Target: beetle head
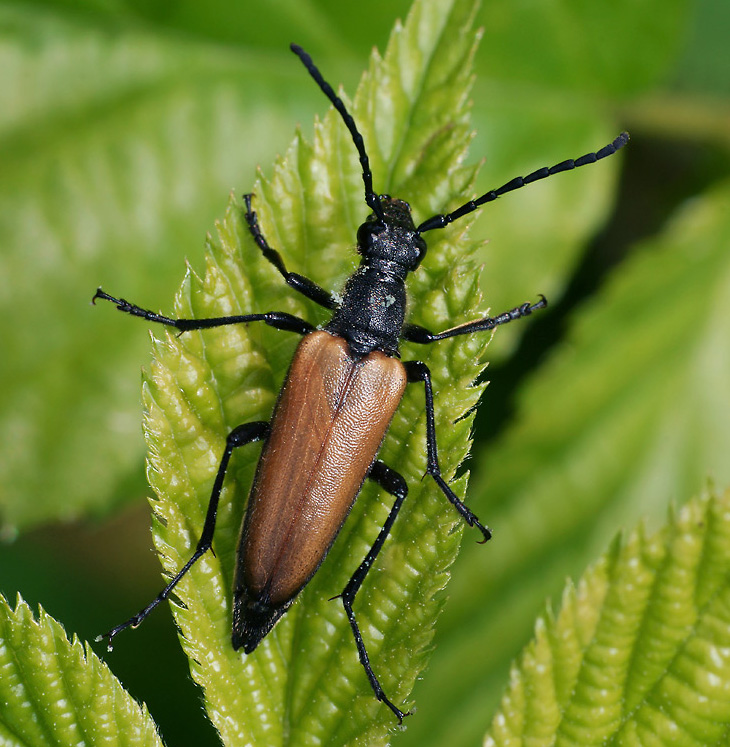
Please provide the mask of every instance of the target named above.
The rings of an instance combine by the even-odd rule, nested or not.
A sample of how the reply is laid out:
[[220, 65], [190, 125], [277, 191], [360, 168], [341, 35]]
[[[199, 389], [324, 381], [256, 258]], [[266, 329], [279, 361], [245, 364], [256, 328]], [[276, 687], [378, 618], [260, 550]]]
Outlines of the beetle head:
[[407, 202], [385, 195], [380, 195], [379, 199], [384, 222], [373, 212], [360, 227], [357, 234], [358, 252], [367, 259], [391, 261], [411, 272], [417, 268], [425, 255], [428, 247], [417, 231], [412, 218], [410, 206]]

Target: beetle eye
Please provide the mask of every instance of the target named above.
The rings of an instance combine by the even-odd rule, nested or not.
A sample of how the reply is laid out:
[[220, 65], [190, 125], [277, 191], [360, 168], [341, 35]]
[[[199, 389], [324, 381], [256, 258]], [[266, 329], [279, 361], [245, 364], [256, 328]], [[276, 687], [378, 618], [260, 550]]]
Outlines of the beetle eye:
[[384, 226], [374, 220], [369, 220], [359, 226], [357, 234], [357, 240], [358, 248], [360, 251], [369, 249], [372, 245], [374, 238], [384, 230]]

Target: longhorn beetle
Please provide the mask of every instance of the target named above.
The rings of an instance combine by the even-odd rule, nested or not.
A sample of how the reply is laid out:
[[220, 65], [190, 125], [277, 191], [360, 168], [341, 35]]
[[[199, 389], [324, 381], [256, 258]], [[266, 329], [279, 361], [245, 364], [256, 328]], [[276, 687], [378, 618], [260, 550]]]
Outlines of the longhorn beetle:
[[374, 481], [394, 498], [391, 510], [372, 547], [340, 595], [353, 633], [359, 657], [377, 699], [389, 707], [400, 723], [405, 715], [385, 694], [371, 666], [353, 608], [355, 597], [387, 538], [409, 489], [401, 474], [377, 458], [378, 450], [408, 383], [424, 383], [428, 473], [469, 526], [478, 528], [485, 543], [492, 533], [457, 496], [442, 477], [439, 465], [431, 374], [423, 361], [399, 361], [399, 340], [427, 344], [452, 337], [490, 330], [547, 306], [544, 296], [498, 315], [474, 321], [437, 333], [406, 322], [405, 276], [416, 270], [428, 250], [422, 234], [443, 227], [507, 193], [532, 182], [609, 157], [629, 141], [625, 132], [602, 149], [514, 179], [449, 213], [435, 215], [415, 226], [408, 202], [375, 192], [364, 142], [351, 115], [305, 51], [292, 43], [291, 48], [345, 122], [359, 155], [366, 201], [371, 213], [357, 231], [357, 250], [362, 256], [359, 267], [347, 282], [340, 300], [305, 276], [288, 271], [279, 253], [266, 242], [253, 207], [253, 194], [244, 195], [246, 222], [254, 241], [292, 289], [333, 312], [331, 319], [321, 330], [293, 315], [277, 311], [204, 319], [172, 319], [114, 297], [99, 288], [93, 298], [112, 301], [120, 311], [184, 331], [257, 321], [302, 335], [270, 421], [241, 424], [229, 433], [210, 497], [202, 532], [193, 555], [150, 605], [103, 636], [110, 642], [124, 628], [137, 626], [169, 594], [197, 560], [211, 548], [219, 499], [232, 451], [255, 441], [264, 441], [240, 534], [233, 594], [233, 648], [253, 652], [316, 572], [339, 532], [366, 478]]

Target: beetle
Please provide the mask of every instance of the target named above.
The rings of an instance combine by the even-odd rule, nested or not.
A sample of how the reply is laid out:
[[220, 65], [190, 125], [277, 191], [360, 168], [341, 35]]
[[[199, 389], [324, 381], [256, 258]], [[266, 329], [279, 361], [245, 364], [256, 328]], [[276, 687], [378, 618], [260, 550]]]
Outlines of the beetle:
[[121, 311], [183, 332], [260, 321], [272, 327], [302, 335], [269, 422], [261, 421], [239, 425], [229, 433], [213, 486], [201, 535], [193, 555], [150, 605], [100, 638], [107, 638], [110, 649], [113, 638], [127, 627], [136, 627], [168, 595], [199, 558], [211, 548], [219, 500], [231, 456], [236, 449], [256, 441], [264, 441], [240, 533], [233, 593], [232, 646], [251, 654], [305, 587], [328, 553], [366, 479], [371, 479], [393, 497], [392, 507], [372, 547], [340, 595], [354, 637], [358, 655], [376, 697], [391, 710], [400, 723], [406, 714], [387, 697], [370, 663], [353, 607], [356, 595], [385, 542], [409, 490], [403, 476], [376, 456], [408, 383], [423, 383], [425, 392], [427, 472], [468, 525], [479, 530], [484, 543], [492, 534], [443, 479], [439, 465], [432, 384], [429, 368], [421, 361], [400, 361], [399, 340], [425, 344], [482, 331], [525, 317], [548, 305], [544, 296], [498, 315], [479, 319], [436, 333], [406, 321], [406, 276], [417, 269], [428, 249], [422, 234], [444, 227], [509, 192], [545, 177], [601, 160], [622, 148], [629, 139], [625, 131], [602, 149], [517, 178], [445, 214], [437, 214], [415, 225], [408, 202], [375, 192], [364, 141], [346, 107], [302, 48], [292, 43], [291, 49], [343, 119], [359, 155], [366, 204], [371, 211], [357, 231], [357, 250], [362, 258], [339, 299], [307, 277], [289, 271], [278, 251], [268, 244], [253, 209], [253, 194], [244, 195], [246, 223], [255, 243], [292, 289], [333, 312], [330, 321], [320, 329], [291, 314], [276, 311], [205, 319], [172, 319], [98, 290], [93, 298], [112, 302]]

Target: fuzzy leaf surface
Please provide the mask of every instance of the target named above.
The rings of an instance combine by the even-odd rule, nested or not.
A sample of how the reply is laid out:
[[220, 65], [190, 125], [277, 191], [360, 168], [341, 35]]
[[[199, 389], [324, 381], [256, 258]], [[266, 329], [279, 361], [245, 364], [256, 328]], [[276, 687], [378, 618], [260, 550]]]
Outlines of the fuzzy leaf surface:
[[685, 745], [704, 746], [726, 744], [730, 728], [730, 491], [721, 497], [708, 496], [688, 502], [661, 531], [650, 537], [640, 528], [623, 541], [619, 539], [575, 586], [567, 586], [558, 615], [549, 612], [537, 621], [535, 637], [512, 670], [509, 686], [484, 744], [490, 746], [514, 744], [515, 740], [535, 745]]

